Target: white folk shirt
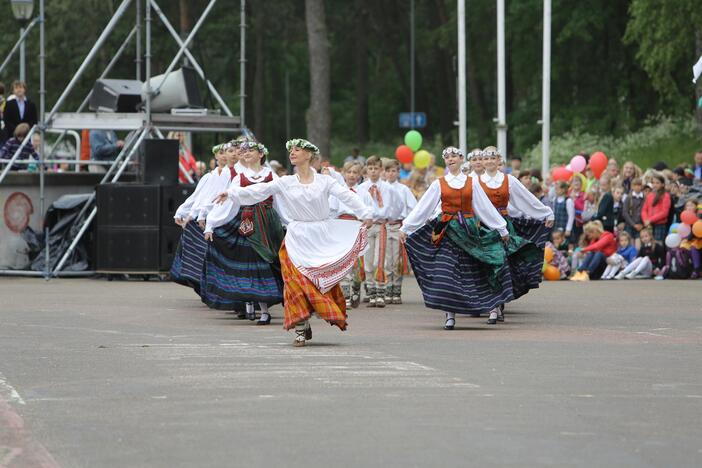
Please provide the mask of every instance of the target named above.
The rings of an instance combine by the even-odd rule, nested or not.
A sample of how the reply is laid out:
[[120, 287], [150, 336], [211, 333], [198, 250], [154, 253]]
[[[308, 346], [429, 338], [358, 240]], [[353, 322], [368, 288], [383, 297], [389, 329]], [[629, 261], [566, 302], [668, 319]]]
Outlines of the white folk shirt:
[[[420, 228], [433, 217], [437, 210], [440, 211], [441, 197], [440, 179], [436, 179], [430, 186], [414, 208], [404, 220], [401, 230], [407, 234], [411, 234]], [[471, 178], [472, 188], [472, 208], [474, 216], [490, 229], [497, 230], [502, 237], [508, 235], [506, 222], [493, 205], [483, 190], [477, 178]], [[460, 189], [464, 187], [468, 178], [464, 173], [454, 176], [448, 173], [443, 177], [452, 189]]]
[[[356, 216], [355, 211], [349, 206], [335, 196], [329, 196], [330, 218], [331, 219], [337, 218], [342, 215], [351, 215]], [[369, 194], [366, 192], [360, 196], [363, 203], [367, 206], [372, 206], [373, 202]], [[348, 188], [348, 190], [358, 193], [356, 188]]]
[[394, 202], [391, 207], [388, 219], [391, 221], [395, 221], [402, 220], [407, 217], [412, 210], [416, 206], [417, 201], [410, 189], [406, 185], [397, 181], [393, 183], [387, 182], [395, 192]]
[[[215, 206], [207, 215], [205, 233], [212, 232], [215, 228], [220, 227], [232, 221], [237, 215], [241, 205], [236, 201], [229, 198], [223, 203]], [[234, 187], [241, 187], [241, 175], [243, 174], [250, 182], [257, 183], [261, 183], [271, 174], [274, 181], [278, 177], [271, 168], [263, 166], [260, 171], [256, 172], [248, 168], [242, 166], [242, 171], [237, 173], [227, 189]], [[274, 197], [273, 206], [284, 225], [286, 218], [283, 211], [278, 205]]]
[[191, 211], [191, 218], [200, 221], [205, 221], [208, 213], [213, 209], [215, 205], [214, 200], [218, 194], [226, 190], [229, 184], [231, 176], [231, 171], [227, 165], [223, 168], [217, 168], [211, 172], [211, 176], [207, 181], [200, 195], [196, 200]]
[[[372, 200], [372, 204], [371, 206], [373, 214], [372, 215], [373, 221], [384, 220], [390, 219], [389, 216], [391, 209], [394, 204], [395, 192], [388, 183], [379, 179], [378, 181], [374, 183], [370, 180], [366, 180], [358, 186], [357, 192], [361, 197], [365, 197], [364, 193], [369, 193]], [[371, 190], [373, 186], [377, 186], [383, 203], [381, 208], [372, 195]]]
[[509, 197], [508, 212], [516, 217], [524, 217], [541, 221], [554, 219], [553, 211], [539, 200], [517, 179], [513, 176], [499, 171], [492, 177], [486, 172], [480, 176], [480, 180], [488, 187], [492, 189], [496, 189], [502, 186], [505, 177], [508, 177]]
[[366, 220], [372, 218], [372, 210], [362, 202], [361, 198], [347, 187], [343, 187], [330, 176], [315, 173], [312, 183], [302, 184], [297, 175], [284, 176], [269, 183], [252, 185], [248, 187], [233, 187], [228, 190], [231, 198], [238, 200], [243, 205], [252, 205], [273, 196], [283, 209], [289, 221], [285, 238], [285, 245], [292, 263], [298, 268], [317, 268], [342, 259], [353, 249], [359, 234], [361, 223], [357, 221], [330, 219], [329, 196], [334, 196], [350, 207], [359, 219]]

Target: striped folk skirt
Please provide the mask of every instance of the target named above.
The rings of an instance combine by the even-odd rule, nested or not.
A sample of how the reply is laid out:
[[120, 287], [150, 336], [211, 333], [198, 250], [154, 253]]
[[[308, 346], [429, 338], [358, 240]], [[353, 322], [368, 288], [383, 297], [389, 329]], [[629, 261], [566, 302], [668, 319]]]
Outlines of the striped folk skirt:
[[201, 285], [200, 283], [204, 260], [207, 248], [207, 243], [204, 238], [204, 234], [198, 225], [196, 221], [189, 221], [184, 228], [181, 237], [170, 271], [171, 279], [176, 283], [193, 288], [197, 294], [200, 294]]
[[345, 299], [341, 287], [337, 284], [324, 294], [305, 276], [294, 266], [283, 243], [279, 253], [283, 278], [285, 283], [284, 294], [284, 329], [293, 329], [296, 324], [309, 319], [313, 313], [330, 324], [337, 326], [343, 331], [347, 328], [347, 317]]
[[[406, 244], [408, 256], [424, 298], [426, 307], [439, 310], [464, 314], [475, 314], [486, 312], [513, 299], [512, 282], [509, 268], [504, 262], [504, 254], [502, 244], [498, 234], [494, 233], [489, 240], [481, 240], [479, 236], [471, 235], [472, 239], [467, 238], [463, 229], [451, 226], [454, 235], [445, 235], [437, 246], [432, 241], [432, 235], [436, 221], [432, 221], [408, 237]], [[473, 224], [472, 228], [476, 231], [475, 220], [467, 220]], [[490, 264], [483, 261], [490, 258]]]
[[530, 248], [530, 252], [525, 255], [508, 256], [508, 261], [513, 278], [515, 299], [524, 295], [529, 292], [529, 290], [538, 288], [543, 278], [542, 267], [543, 269], [545, 243], [549, 240], [552, 229], [545, 226], [544, 222], [530, 219], [520, 218], [510, 218], [515, 234], [535, 246]]
[[213, 309], [243, 311], [246, 302], [264, 303], [270, 306], [281, 303], [283, 299], [283, 283], [277, 258], [270, 254], [271, 249], [277, 249], [282, 241], [283, 233], [278, 216], [269, 208], [257, 210], [254, 219], [255, 235], [245, 236], [240, 233], [241, 213], [229, 223], [214, 230], [213, 241], [208, 246], [201, 278], [201, 296], [204, 303]]

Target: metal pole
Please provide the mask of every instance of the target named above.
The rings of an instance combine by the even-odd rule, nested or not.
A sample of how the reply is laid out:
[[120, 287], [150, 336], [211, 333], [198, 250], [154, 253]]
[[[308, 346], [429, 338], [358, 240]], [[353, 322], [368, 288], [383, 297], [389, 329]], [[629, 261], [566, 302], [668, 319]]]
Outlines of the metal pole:
[[551, 69], [551, 0], [544, 0], [543, 25], [543, 71], [542, 94], [542, 174], [545, 176], [550, 169], [550, 91]]
[[507, 135], [506, 112], [505, 66], [505, 0], [497, 0], [497, 64], [498, 90], [497, 88], [498, 102], [497, 133], [497, 146], [499, 151], [503, 158], [507, 158]]
[[291, 138], [291, 134], [290, 115], [291, 111], [290, 104], [290, 81], [289, 70], [286, 69], [285, 76], [285, 110], [286, 132], [286, 140], [289, 140]]
[[[184, 48], [184, 53], [199, 76], [205, 81], [208, 88], [223, 110], [228, 116], [232, 117], [233, 113], [232, 112], [214, 86], [206, 76], [202, 68], [188, 49]], [[179, 47], [183, 47], [183, 41], [158, 5], [155, 0], [151, 0], [152, 7], [176, 42]]]
[[412, 115], [411, 122], [411, 128], [415, 128], [414, 114], [415, 110], [415, 1], [411, 0], [410, 9], [410, 82], [411, 91], [410, 104], [410, 111]]
[[146, 125], [149, 129], [151, 125], [151, 107], [152, 91], [150, 82], [151, 76], [151, 4], [147, 0], [145, 7], [145, 73], [146, 95], [145, 111], [146, 115]]
[[3, 62], [0, 66], [0, 74], [9, 63], [12, 58], [14, 54], [20, 47], [26, 39], [31, 30], [39, 21], [39, 17], [36, 17], [28, 24], [23, 33], [8, 54]]
[[245, 80], [246, 48], [245, 44], [246, 34], [246, 22], [245, 24], [246, 14], [245, 10], [246, 0], [240, 0], [240, 125], [243, 129], [245, 126], [245, 103], [246, 99], [245, 84]]
[[217, 0], [210, 0], [210, 1], [193, 28], [189, 33], [185, 41], [181, 45], [178, 52], [169, 65], [166, 71], [163, 75], [163, 79], [159, 84], [157, 88], [153, 93], [154, 95], [158, 95], [162, 86], [166, 81], [168, 76], [179, 62], [181, 57], [190, 44], [212, 9], [216, 3]]
[[465, 18], [465, 0], [458, 0], [458, 94], [459, 134], [459, 147], [465, 154], [467, 151], [467, 117], [466, 94], [466, 41]]
[[[40, 47], [39, 56], [40, 68], [39, 72], [40, 78], [40, 92], [39, 127], [41, 138], [40, 148], [39, 152], [40, 164], [40, 214], [43, 223], [45, 208], [45, 170], [44, 161], [46, 125], [45, 114], [46, 95], [45, 80], [45, 60], [46, 56], [45, 51], [45, 0], [40, 0], [39, 4], [40, 8], [39, 16], [40, 36]], [[45, 264], [45, 277], [48, 279], [50, 271], [48, 260], [50, 256], [48, 240], [47, 242], [46, 249], [47, 262]], [[48, 230], [46, 230], [46, 235], [48, 239]]]
[[[20, 62], [19, 77], [20, 81], [26, 81], [26, 68], [25, 45], [25, 40], [21, 39], [20, 48]], [[25, 29], [24, 27], [20, 27], [20, 39], [23, 38]]]
[[123, 15], [132, 0], [123, 0], [118, 8], [82, 63], [77, 71], [74, 75], [53, 107], [46, 121], [50, 123], [54, 115], [63, 104], [65, 100], [81, 77], [83, 73], [88, 67], [95, 56], [101, 47], [107, 39], [119, 20]]
[[[86, 220], [62, 257], [54, 269], [51, 275], [55, 276], [61, 270], [94, 218], [97, 212], [97, 207], [94, 207]], [[145, 136], [149, 133], [146, 129], [143, 129], [129, 151], [116, 174], [112, 177], [111, 182], [115, 182], [118, 180], [125, 169], [134, 153], [136, 152]], [[85, 204], [76, 219], [80, 219], [87, 208], [95, 198], [95, 192], [94, 192]], [[109, 173], [107, 173], [100, 184], [105, 183]], [[111, 168], [110, 171], [117, 165], [120, 155]], [[125, 143], [125, 148], [128, 146]]]
[[135, 64], [136, 66], [136, 80], [141, 80], [142, 68], [141, 48], [142, 10], [142, 0], [136, 0], [136, 17], [135, 21], [136, 39]]

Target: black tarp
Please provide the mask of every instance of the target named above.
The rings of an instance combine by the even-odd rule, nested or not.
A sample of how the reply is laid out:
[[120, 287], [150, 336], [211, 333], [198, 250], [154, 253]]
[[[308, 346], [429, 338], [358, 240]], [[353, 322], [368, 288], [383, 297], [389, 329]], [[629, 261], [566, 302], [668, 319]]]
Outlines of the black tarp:
[[[44, 220], [44, 227], [49, 229], [48, 244], [50, 256], [49, 261], [49, 270], [53, 270], [72, 242], [91, 210], [87, 209], [78, 220], [78, 217], [84, 205], [90, 198], [92, 194], [68, 194], [60, 197], [48, 208]], [[31, 269], [35, 271], [46, 271], [46, 242], [44, 232], [36, 232], [28, 226], [21, 234], [22, 238], [26, 241], [29, 247], [29, 256], [31, 263]], [[83, 271], [88, 270], [90, 263], [90, 236], [88, 231], [82, 238], [63, 267], [61, 271]]]

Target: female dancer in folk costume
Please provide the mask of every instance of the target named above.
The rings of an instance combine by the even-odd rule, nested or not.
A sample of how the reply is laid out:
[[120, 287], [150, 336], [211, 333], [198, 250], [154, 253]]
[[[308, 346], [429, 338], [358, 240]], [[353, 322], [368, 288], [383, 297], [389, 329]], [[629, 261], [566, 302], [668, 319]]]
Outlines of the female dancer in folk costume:
[[[454, 329], [456, 313], [472, 314], [492, 310], [513, 298], [511, 276], [505, 261], [505, 250], [503, 246], [509, 239], [506, 222], [495, 209], [481, 188], [478, 180], [462, 173], [460, 169], [464, 159], [463, 151], [449, 146], [442, 153], [449, 173], [433, 182], [416, 206], [404, 220], [401, 230], [401, 238], [405, 243], [408, 255], [427, 307], [446, 311], [445, 329], [450, 330]], [[440, 214], [436, 218], [437, 207]]]
[[[211, 243], [207, 249], [202, 276], [201, 297], [208, 306], [215, 309], [245, 311], [247, 319], [254, 320], [256, 305], [262, 310], [258, 325], [268, 325], [272, 319], [268, 307], [281, 303], [283, 298], [283, 285], [278, 254], [284, 235], [280, 219], [273, 207], [273, 199], [271, 197], [253, 205], [240, 208], [233, 200], [219, 205], [208, 215], [204, 238]], [[254, 142], [241, 142], [238, 147], [245, 166], [232, 181], [230, 187], [242, 187], [270, 183], [276, 178], [271, 169], [262, 165], [268, 153], [264, 145]]]
[[[356, 308], [360, 305], [361, 295], [361, 285], [365, 279], [365, 274], [362, 259], [358, 258], [353, 267], [341, 281], [340, 285], [346, 301], [346, 308]], [[358, 221], [355, 210], [345, 204], [335, 196], [329, 196], [330, 218], [354, 221]], [[356, 188], [361, 176], [362, 167], [359, 162], [351, 161], [346, 163], [341, 171], [345, 181], [345, 184], [352, 192], [357, 193]], [[365, 192], [361, 196], [363, 203], [368, 207], [372, 206], [372, 200], [369, 193]]]
[[[295, 346], [304, 346], [306, 340], [311, 338], [311, 328], [308, 321], [313, 313], [344, 331], [347, 326], [346, 304], [339, 283], [348, 273], [365, 250], [367, 243], [367, 227], [371, 225], [372, 212], [357, 195], [328, 176], [316, 173], [310, 166], [310, 161], [319, 155], [318, 148], [306, 140], [294, 139], [286, 143], [291, 163], [297, 167], [296, 175], [285, 176], [265, 184], [258, 184], [246, 187], [233, 187], [218, 196], [217, 200], [220, 204], [230, 197], [243, 205], [252, 205], [274, 196], [282, 208], [288, 221], [286, 237], [279, 253], [284, 283], [284, 328], [296, 330]], [[356, 216], [365, 222], [342, 220], [329, 218], [329, 195], [334, 195], [351, 208]]]
[[[537, 199], [521, 182], [511, 175], [502, 173], [498, 169], [502, 157], [494, 146], [483, 149], [481, 156], [485, 171], [480, 177], [480, 184], [497, 210], [505, 217], [512, 239], [507, 245], [508, 260], [512, 274], [515, 299], [527, 293], [530, 289], [537, 288], [541, 282], [545, 243], [549, 238], [554, 219], [552, 210]], [[510, 212], [519, 214], [520, 218], [508, 216]], [[500, 312], [498, 319], [504, 321], [504, 317]]]
[[219, 190], [229, 182], [231, 171], [227, 168], [228, 160], [225, 153], [225, 144], [216, 145], [212, 150], [218, 166], [212, 171], [206, 174], [199, 180], [194, 192], [178, 208], [174, 216], [175, 222], [184, 229], [171, 267], [170, 274], [173, 281], [179, 284], [192, 287], [199, 296], [200, 293], [200, 281], [207, 244], [204, 239], [203, 230], [197, 221], [201, 214], [203, 204], [211, 203], [212, 195], [212, 186]]

